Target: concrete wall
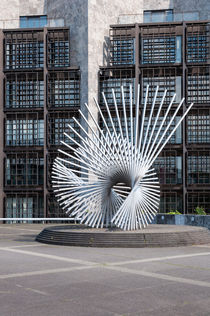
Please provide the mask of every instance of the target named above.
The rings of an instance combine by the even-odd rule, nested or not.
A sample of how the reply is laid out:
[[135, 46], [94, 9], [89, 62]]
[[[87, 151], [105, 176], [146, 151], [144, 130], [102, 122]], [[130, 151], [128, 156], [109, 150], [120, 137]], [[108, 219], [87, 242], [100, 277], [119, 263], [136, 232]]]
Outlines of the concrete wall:
[[208, 19], [210, 18], [210, 1], [208, 0], [198, 0], [200, 1], [194, 0], [184, 0], [186, 1], [180, 0], [173, 0], [174, 4], [173, 5], [174, 12], [198, 12], [199, 14], [199, 18], [203, 20]]
[[105, 56], [106, 48], [106, 40], [109, 34], [109, 25], [118, 23], [118, 18], [120, 14], [129, 15], [136, 11], [141, 11], [143, 7], [143, 1], [140, 0], [124, 1], [122, 5], [122, 0], [116, 0], [111, 2], [108, 0], [89, 0], [88, 11], [88, 87], [89, 91], [88, 98], [88, 102], [97, 116], [97, 112], [93, 102], [93, 97], [98, 97], [98, 74], [99, 66], [102, 66], [106, 60]]
[[210, 229], [210, 215], [172, 215], [162, 214], [158, 213], [153, 222], [155, 224], [159, 224], [176, 225], [180, 225], [199, 226], [205, 227], [209, 229]]

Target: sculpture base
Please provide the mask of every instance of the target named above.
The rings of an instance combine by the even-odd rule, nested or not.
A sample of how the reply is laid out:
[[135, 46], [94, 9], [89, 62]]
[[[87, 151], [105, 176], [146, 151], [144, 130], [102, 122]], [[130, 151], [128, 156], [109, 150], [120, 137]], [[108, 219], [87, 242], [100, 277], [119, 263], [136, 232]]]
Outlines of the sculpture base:
[[90, 228], [83, 225], [64, 225], [47, 227], [36, 237], [36, 241], [49, 244], [53, 244], [71, 246], [98, 247], [113, 247], [132, 248], [155, 247], [170, 247], [203, 244], [210, 243], [210, 232], [207, 228], [188, 226], [164, 225], [154, 224], [156, 225], [149, 225], [146, 229], [135, 231], [123, 231], [117, 228], [101, 229]]

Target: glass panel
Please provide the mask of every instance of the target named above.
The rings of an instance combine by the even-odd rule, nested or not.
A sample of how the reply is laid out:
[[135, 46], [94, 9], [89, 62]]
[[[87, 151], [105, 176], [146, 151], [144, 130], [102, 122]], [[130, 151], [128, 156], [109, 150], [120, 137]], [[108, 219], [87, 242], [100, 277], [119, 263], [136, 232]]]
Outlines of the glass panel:
[[30, 16], [20, 17], [20, 28], [36, 28], [43, 27], [47, 25], [47, 16], [45, 15], [41, 16]]
[[203, 207], [205, 211], [209, 212], [210, 208], [210, 194], [206, 192], [199, 192], [195, 193], [189, 193], [188, 196], [188, 213], [193, 213], [194, 210], [197, 206], [202, 207]]
[[183, 13], [183, 21], [195, 21], [199, 20], [199, 13], [197, 12], [186, 12], [188, 13]]
[[[113, 102], [112, 88], [113, 90], [114, 88], [115, 95], [117, 102], [118, 104], [118, 102], [122, 104], [121, 86], [123, 86], [124, 90], [125, 103], [129, 105], [130, 95], [130, 85], [132, 85], [133, 101], [134, 99], [135, 91], [135, 79], [131, 78], [109, 78], [109, 79], [101, 81], [100, 84], [100, 91], [105, 93], [106, 98], [108, 103], [110, 106]], [[102, 96], [102, 94], [100, 94], [100, 103], [104, 105], [104, 100]]]
[[[165, 89], [167, 89], [167, 93], [164, 101], [164, 105], [170, 102], [172, 97], [173, 97], [174, 93], [176, 93], [176, 97], [175, 102], [180, 102], [181, 98], [182, 86], [181, 84], [182, 80], [181, 76], [167, 76], [167, 75], [163, 77], [143, 77], [143, 82], [142, 105], [144, 102], [144, 98], [146, 91], [146, 87], [149, 83], [148, 102], [152, 104], [153, 99], [156, 88], [156, 86], [159, 86], [159, 90], [156, 103], [157, 102], [161, 102], [162, 97], [164, 93]], [[151, 75], [153, 75], [152, 72]]]
[[118, 40], [114, 39], [112, 42], [111, 52], [112, 56], [111, 57], [112, 63], [116, 65], [125, 64], [134, 64], [135, 57], [134, 54], [135, 54], [134, 49], [134, 39]]
[[27, 18], [25, 17], [20, 17], [20, 28], [26, 28], [27, 26]]
[[43, 120], [39, 120], [27, 119], [29, 120], [21, 119], [14, 120], [9, 118], [6, 122], [6, 146], [26, 146], [39, 145], [37, 146], [43, 145], [44, 141], [44, 125]]
[[176, 210], [182, 211], [182, 205], [183, 197], [179, 195], [175, 192], [171, 193], [162, 192], [161, 194], [160, 203], [160, 212], [166, 213], [173, 210], [173, 211]]
[[158, 157], [154, 163], [154, 167], [156, 170], [159, 180], [161, 184], [182, 184], [182, 157], [168, 156], [164, 156], [166, 157]]
[[[181, 125], [179, 125], [179, 126], [174, 134], [173, 134], [168, 142], [168, 143], [173, 144], [180, 144], [182, 141], [182, 134]], [[173, 121], [171, 126], [163, 139], [162, 138], [161, 145], [165, 141], [169, 134], [173, 129], [180, 119], [181, 117], [177, 116]], [[171, 119], [171, 117], [168, 117], [163, 125], [159, 136], [156, 141], [156, 145], [158, 143], [163, 134], [163, 133]], [[154, 133], [152, 139], [154, 141], [156, 133], [158, 132], [159, 128], [164, 117], [165, 116], [160, 116], [158, 121], [155, 127]], [[155, 115], [154, 115], [151, 120], [151, 124], [149, 128], [149, 135], [151, 132], [156, 119]], [[148, 118], [146, 115], [145, 120], [144, 131], [144, 135], [146, 134], [147, 122], [148, 122]], [[173, 112], [171, 115], [172, 116]]]
[[176, 79], [176, 95], [175, 102], [179, 103], [181, 100], [182, 85], [182, 81], [181, 76], [177, 76]]
[[165, 37], [143, 38], [142, 41], [142, 62], [143, 64], [150, 63], [148, 64], [163, 63], [175, 63], [176, 59], [176, 44], [175, 37], [171, 36], [163, 36]]
[[210, 101], [210, 92], [209, 88], [210, 84], [209, 73], [209, 69], [207, 68], [198, 68], [193, 70], [193, 72], [189, 67], [188, 72], [187, 83], [188, 101], [188, 102], [201, 103], [209, 103]]
[[180, 36], [176, 36], [176, 63], [181, 63], [182, 59], [182, 37]]
[[65, 26], [64, 19], [60, 18], [61, 19], [52, 19], [48, 20], [48, 26], [51, 27], [63, 27]]
[[166, 22], [172, 22], [173, 20], [173, 10], [168, 10], [167, 9], [165, 18]]
[[144, 11], [143, 16], [143, 22], [146, 23], [152, 22], [151, 21], [151, 11]]
[[45, 27], [47, 24], [47, 16], [40, 16], [39, 25], [41, 27]]
[[188, 184], [209, 184], [210, 182], [210, 157], [208, 156], [189, 156], [188, 159]]
[[174, 13], [174, 21], [183, 21], [183, 17], [182, 13]]
[[192, 114], [188, 116], [187, 122], [188, 128], [187, 132], [188, 138], [188, 143], [209, 143], [210, 141], [210, 128], [209, 130], [210, 122], [210, 116], [209, 114], [197, 115], [192, 115]]
[[10, 194], [6, 199], [6, 217], [12, 218], [13, 217], [20, 217], [25, 218], [30, 217], [28, 218], [35, 217], [43, 217], [43, 197], [36, 195], [30, 194], [30, 196], [26, 195], [24, 196], [16, 194], [12, 195]]
[[155, 22], [172, 22], [173, 20], [173, 10], [159, 10], [157, 11], [144, 11], [144, 15], [143, 19], [144, 23]]
[[151, 17], [151, 22], [165, 22], [165, 12], [163, 11], [158, 11], [156, 12], [152, 12], [151, 16], [152, 18]]

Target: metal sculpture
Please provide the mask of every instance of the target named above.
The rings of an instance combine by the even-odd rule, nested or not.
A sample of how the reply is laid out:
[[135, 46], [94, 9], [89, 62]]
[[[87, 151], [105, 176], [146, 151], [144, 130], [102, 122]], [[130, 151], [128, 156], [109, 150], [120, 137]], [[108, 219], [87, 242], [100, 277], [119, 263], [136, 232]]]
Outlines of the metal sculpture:
[[135, 109], [135, 118], [133, 114], [132, 86], [130, 86], [128, 107], [126, 106], [124, 88], [121, 87], [122, 104], [120, 104], [122, 111], [122, 120], [119, 106], [113, 88], [112, 93], [115, 111], [115, 116], [111, 114], [105, 95], [102, 92], [106, 111], [106, 117], [95, 98], [94, 100], [105, 130], [102, 130], [89, 107], [85, 104], [86, 108], [91, 119], [94, 124], [91, 124], [84, 114], [79, 110], [81, 117], [87, 125], [88, 131], [80, 123], [77, 119], [73, 118], [83, 135], [69, 124], [69, 128], [80, 141], [64, 133], [67, 138], [78, 147], [76, 148], [63, 141], [60, 142], [75, 153], [73, 155], [60, 149], [59, 152], [65, 155], [67, 159], [57, 157], [54, 162], [52, 175], [53, 179], [53, 186], [60, 205], [65, 209], [66, 213], [80, 220], [80, 222], [92, 227], [116, 226], [125, 230], [134, 230], [146, 227], [154, 218], [158, 210], [160, 197], [160, 188], [157, 176], [152, 166], [155, 160], [190, 110], [193, 104], [189, 106], [178, 122], [174, 124], [178, 112], [182, 107], [184, 99], [172, 110], [176, 95], [175, 93], [166, 110], [165, 115], [161, 116], [167, 91], [166, 89], [159, 104], [157, 105], [158, 86], [156, 89], [152, 104], [149, 109], [147, 105], [149, 86], [147, 87], [140, 121], [140, 87], [138, 86], [137, 97]]

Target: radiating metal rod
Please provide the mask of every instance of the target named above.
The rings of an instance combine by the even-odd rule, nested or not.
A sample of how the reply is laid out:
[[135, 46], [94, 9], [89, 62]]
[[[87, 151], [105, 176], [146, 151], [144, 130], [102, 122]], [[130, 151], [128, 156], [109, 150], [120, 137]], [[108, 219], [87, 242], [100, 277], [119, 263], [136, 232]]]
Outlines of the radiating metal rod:
[[[153, 164], [171, 137], [187, 115], [193, 105], [192, 103], [175, 125], [177, 115], [184, 103], [184, 98], [173, 110], [173, 105], [176, 95], [173, 96], [164, 116], [160, 117], [167, 90], [165, 90], [159, 104], [157, 106], [158, 90], [157, 86], [150, 108], [148, 102], [149, 88], [147, 84], [144, 99], [143, 111], [141, 111], [141, 120], [139, 120], [140, 106], [140, 86], [138, 86], [134, 117], [133, 87], [129, 86], [129, 97], [125, 95], [123, 85], [121, 89], [122, 104], [117, 100], [118, 94], [112, 89], [115, 113], [111, 114], [110, 108], [106, 99], [105, 93], [102, 93], [106, 111], [106, 116], [102, 111], [96, 99], [94, 100], [104, 128], [100, 126], [87, 104], [85, 106], [95, 126], [92, 126], [83, 112], [79, 111], [88, 128], [88, 133], [80, 122], [74, 118], [76, 128], [70, 125], [71, 136], [65, 133], [66, 137], [73, 143], [74, 147], [64, 141], [61, 142], [69, 151], [59, 149], [59, 153], [68, 158], [57, 157], [53, 163], [52, 179], [54, 191], [58, 201], [69, 216], [89, 226], [99, 228], [116, 226], [124, 230], [135, 230], [145, 228], [154, 218], [159, 208], [160, 196], [160, 185]], [[124, 112], [121, 119], [119, 110], [121, 105]], [[82, 133], [77, 132], [79, 128]]]

